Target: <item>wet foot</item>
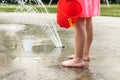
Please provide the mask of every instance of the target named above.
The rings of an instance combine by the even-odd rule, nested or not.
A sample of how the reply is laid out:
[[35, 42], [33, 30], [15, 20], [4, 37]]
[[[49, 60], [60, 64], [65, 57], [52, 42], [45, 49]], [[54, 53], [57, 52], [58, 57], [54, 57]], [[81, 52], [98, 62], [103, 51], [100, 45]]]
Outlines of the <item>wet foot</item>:
[[[90, 57], [84, 57], [84, 59], [83, 57], [84, 61], [90, 61]], [[72, 59], [76, 56], [75, 55], [72, 55], [68, 56], [68, 59]]]
[[62, 66], [65, 67], [74, 67], [83, 68], [85, 66], [84, 61], [79, 62], [75, 62], [74, 59], [70, 59], [72, 60], [69, 60], [62, 62]]
[[68, 56], [68, 59], [72, 59], [76, 56], [75, 55], [72, 55]]

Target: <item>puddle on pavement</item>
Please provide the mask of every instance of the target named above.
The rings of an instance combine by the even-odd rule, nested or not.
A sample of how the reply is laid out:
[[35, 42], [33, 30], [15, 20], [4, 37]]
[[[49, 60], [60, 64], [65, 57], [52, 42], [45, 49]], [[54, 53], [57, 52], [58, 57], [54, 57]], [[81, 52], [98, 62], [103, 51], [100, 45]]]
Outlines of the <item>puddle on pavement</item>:
[[[103, 37], [99, 30], [95, 35], [95, 40], [92, 47], [91, 56], [91, 60], [90, 62], [86, 62], [86, 67], [82, 69], [78, 68], [65, 68], [60, 66], [61, 61], [65, 60], [67, 56], [74, 53], [73, 50], [74, 40], [73, 35], [74, 37], [74, 30], [70, 30], [66, 31], [62, 30], [58, 30], [59, 33], [63, 43], [64, 46], [65, 44], [65, 48], [55, 48], [53, 43], [52, 42], [47, 36], [47, 35], [42, 32], [36, 25], [30, 25], [10, 24], [0, 24], [0, 73], [0, 80], [118, 80], [120, 79], [119, 74], [120, 68], [117, 67], [117, 69], [110, 63], [112, 60], [112, 63], [116, 62], [115, 64], [119, 64], [117, 62], [120, 61], [120, 56], [118, 53], [120, 51], [119, 47], [120, 47], [119, 45], [115, 46], [117, 47], [116, 49], [112, 49], [113, 44], [109, 42], [113, 41], [108, 39], [110, 38], [108, 37]], [[101, 39], [110, 40], [106, 43]], [[104, 42], [100, 44], [95, 41], [99, 41]], [[109, 71], [111, 71], [115, 74], [110, 74]], [[116, 53], [113, 57], [113, 55], [111, 52], [112, 52]], [[107, 35], [107, 33], [103, 32], [102, 34], [103, 34]], [[102, 39], [99, 37], [97, 36], [102, 36]], [[115, 44], [119, 43], [118, 42], [117, 40]], [[108, 44], [109, 45], [104, 45], [104, 44]], [[100, 54], [104, 54], [103, 56]], [[108, 28], [104, 29], [107, 30], [107, 29]], [[120, 38], [118, 39], [117, 37], [118, 41]]]
[[[16, 79], [25, 80], [63, 80], [61, 79], [68, 80], [78, 80], [84, 76], [86, 78], [85, 76], [89, 77], [89, 80], [92, 78], [90, 72], [88, 68], [83, 69], [85, 70], [80, 69], [76, 71], [75, 69], [70, 69], [64, 68], [60, 66], [60, 62], [62, 61], [64, 57], [62, 56], [66, 55], [67, 57], [67, 54], [66, 53], [60, 54], [63, 52], [67, 52], [68, 54], [69, 50], [68, 51], [67, 47], [69, 48], [72, 49], [72, 45], [71, 47], [68, 47], [70, 45], [66, 45], [66, 47], [65, 49], [59, 48], [55, 48], [55, 47], [50, 39], [39, 29], [34, 25], [28, 25], [10, 24], [1, 24], [0, 27], [0, 35], [1, 39], [0, 43], [2, 44], [0, 49], [0, 80], [18, 80]], [[64, 39], [64, 35], [65, 33], [60, 35], [62, 36], [64, 43], [65, 44], [71, 41], [71, 40], [68, 41]], [[90, 74], [87, 74], [86, 76], [86, 73], [90, 73]], [[81, 71], [80, 73], [77, 71]], [[72, 36], [67, 36], [70, 37]]]

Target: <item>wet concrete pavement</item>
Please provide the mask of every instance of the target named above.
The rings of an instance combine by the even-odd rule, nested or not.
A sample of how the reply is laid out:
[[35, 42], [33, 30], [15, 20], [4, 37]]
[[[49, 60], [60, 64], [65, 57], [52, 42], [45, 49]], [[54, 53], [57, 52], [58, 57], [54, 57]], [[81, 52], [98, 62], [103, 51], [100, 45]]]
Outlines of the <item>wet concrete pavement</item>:
[[[63, 45], [65, 45], [65, 48], [54, 48], [54, 46], [50, 39], [39, 29], [38, 30], [38, 24], [40, 25], [39, 26], [43, 26], [41, 19], [41, 14], [29, 13], [30, 14], [24, 13], [0, 13], [0, 65], [0, 80], [120, 80], [120, 36], [119, 38], [120, 30], [120, 18], [116, 17], [107, 17], [99, 16], [101, 17], [96, 17], [93, 19], [94, 23], [94, 40], [91, 48], [90, 55], [91, 59], [90, 62], [86, 62], [86, 64], [85, 68], [81, 69], [82, 68], [65, 68], [61, 66], [60, 65], [61, 61], [66, 60], [68, 55], [73, 54], [74, 50], [74, 29], [64, 30], [66, 29], [61, 29], [57, 27], [58, 32], [62, 41]], [[56, 26], [57, 26], [55, 18], [56, 14], [50, 14], [51, 17], [48, 17], [48, 15], [46, 15], [46, 19], [51, 18], [54, 22]]]

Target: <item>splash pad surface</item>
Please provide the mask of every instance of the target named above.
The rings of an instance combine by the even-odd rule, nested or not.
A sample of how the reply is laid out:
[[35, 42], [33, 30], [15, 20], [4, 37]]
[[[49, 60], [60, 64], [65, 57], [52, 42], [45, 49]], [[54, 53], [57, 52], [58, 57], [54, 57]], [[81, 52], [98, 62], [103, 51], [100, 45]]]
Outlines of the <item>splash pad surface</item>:
[[[62, 42], [67, 47], [61, 50], [61, 48], [54, 48], [54, 45], [47, 36], [38, 29], [37, 25], [32, 24], [32, 22], [38, 25], [40, 21], [37, 22], [38, 16], [38, 14], [34, 14], [18, 13], [15, 15], [17, 13], [0, 13], [0, 28], [1, 35], [6, 32], [1, 31], [4, 29], [4, 31], [9, 32], [10, 29], [11, 31], [11, 28], [3, 28], [3, 26], [6, 27], [10, 26], [8, 27], [14, 26], [14, 32], [13, 36], [17, 37], [18, 42], [17, 46], [20, 46], [17, 48], [11, 48], [15, 51], [1, 52], [0, 53], [0, 80], [14, 80], [18, 79], [25, 80], [50, 80], [48, 79], [55, 80], [53, 79], [62, 80], [60, 79], [69, 80], [83, 79], [90, 80], [103, 80], [101, 79], [108, 80], [118, 80], [120, 79], [119, 72], [120, 71], [119, 64], [120, 59], [119, 56], [120, 49], [120, 45], [118, 45], [120, 40], [119, 34], [120, 28], [119, 22], [119, 18], [113, 17], [97, 17], [93, 19], [94, 21], [94, 32], [95, 30], [94, 37], [94, 41], [91, 48], [91, 58], [90, 62], [86, 62], [86, 66], [84, 69], [68, 68], [64, 68], [60, 66], [61, 61], [62, 61], [68, 56], [73, 53], [74, 37], [74, 29], [65, 30], [58, 27], [57, 26], [57, 30], [60, 35]], [[55, 18], [56, 14], [49, 14], [52, 18], [53, 22], [57, 23]], [[32, 43], [27, 45], [26, 41]], [[17, 31], [15, 28], [15, 27], [19, 27]], [[36, 17], [31, 16], [29, 15], [36, 15]], [[26, 25], [25, 23], [23, 20], [26, 20]], [[117, 21], [113, 23], [112, 24], [113, 21]], [[27, 48], [25, 46], [29, 45]], [[3, 36], [2, 39], [0, 40], [3, 40]], [[14, 24], [12, 23], [15, 22]], [[10, 43], [13, 44], [15, 43]], [[112, 63], [113, 65], [110, 64]]]
[[[56, 18], [56, 14], [51, 14], [25, 13], [0, 13], [0, 33], [1, 39], [0, 44], [0, 80], [64, 80], [77, 80], [81, 79], [86, 80], [120, 80], [119, 72], [120, 72], [119, 62], [120, 62], [119, 54], [120, 50], [120, 45], [118, 45], [120, 40], [119, 33], [120, 35], [120, 25], [119, 23], [120, 19], [119, 18], [109, 17], [100, 17], [94, 18], [94, 23], [95, 21], [94, 27], [95, 33], [94, 40], [93, 44], [91, 48], [91, 58], [90, 62], [86, 62], [86, 66], [84, 69], [68, 68], [64, 68], [60, 66], [61, 61], [62, 61], [68, 56], [74, 53], [73, 50], [75, 49], [73, 48], [74, 42], [74, 29], [65, 30], [58, 27], [56, 27], [62, 41], [65, 46], [65, 48], [64, 49], [58, 48], [54, 48], [54, 43], [50, 41], [52, 40], [42, 31], [43, 30], [38, 28], [41, 26], [45, 26], [43, 19], [44, 18], [49, 24], [49, 18], [51, 18], [55, 26], [56, 24], [57, 26], [55, 16]], [[115, 21], [114, 23], [112, 22]]]

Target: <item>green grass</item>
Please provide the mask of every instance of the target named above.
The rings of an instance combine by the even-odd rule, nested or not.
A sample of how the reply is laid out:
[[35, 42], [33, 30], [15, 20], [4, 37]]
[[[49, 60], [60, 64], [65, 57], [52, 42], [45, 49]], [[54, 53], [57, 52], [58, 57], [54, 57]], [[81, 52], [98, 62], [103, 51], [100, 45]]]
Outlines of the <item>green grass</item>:
[[[41, 8], [37, 6], [32, 6], [30, 9], [32, 10], [28, 11], [27, 8], [29, 7], [24, 7], [18, 8], [21, 6], [14, 5], [10, 5], [8, 6], [0, 6], [0, 12], [33, 12], [33, 11], [37, 12], [41, 12], [44, 11], [42, 12], [46, 12], [44, 8]], [[47, 7], [48, 12], [51, 13], [56, 13], [57, 9], [54, 5], [53, 7]], [[42, 11], [41, 11], [41, 10], [42, 10]]]
[[[106, 4], [101, 4], [101, 16], [111, 16], [120, 17], [120, 4], [111, 4], [109, 8]], [[16, 11], [16, 7], [19, 7], [16, 5], [10, 5], [6, 6], [0, 6], [0, 12], [15, 12]], [[50, 13], [56, 13], [57, 9], [58, 8], [54, 5], [52, 6], [47, 8]], [[39, 8], [39, 7], [34, 5], [33, 8], [35, 8], [37, 12], [41, 12], [41, 8]], [[19, 10], [18, 11], [19, 13]]]
[[[50, 7], [52, 8], [47, 8], [48, 12], [51, 13], [56, 13], [57, 9], [56, 7]], [[41, 9], [43, 8], [37, 8], [38, 12], [41, 12]], [[43, 10], [44, 12], [44, 9]]]
[[17, 9], [14, 8], [0, 8], [0, 12], [13, 12]]
[[101, 16], [111, 16], [120, 17], [120, 4], [113, 4], [108, 7], [107, 5], [103, 4], [101, 4]]

